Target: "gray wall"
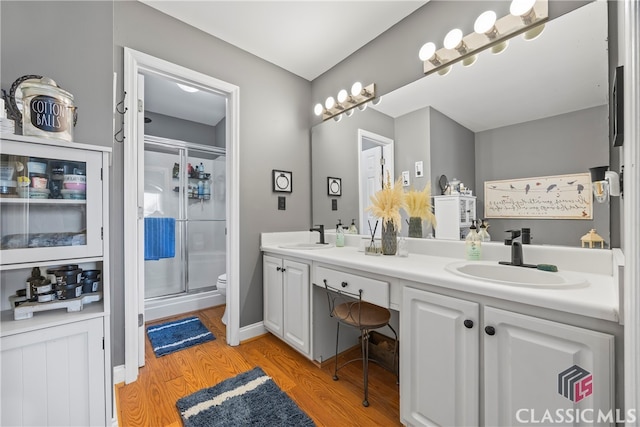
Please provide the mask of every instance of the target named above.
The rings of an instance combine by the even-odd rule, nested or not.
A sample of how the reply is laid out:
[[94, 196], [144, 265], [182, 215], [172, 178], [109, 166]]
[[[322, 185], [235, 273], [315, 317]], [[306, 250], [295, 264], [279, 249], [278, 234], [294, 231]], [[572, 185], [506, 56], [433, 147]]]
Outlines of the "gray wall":
[[144, 128], [145, 134], [166, 138], [212, 146], [217, 146], [216, 135], [216, 127], [177, 118], [149, 111], [145, 111], [145, 118], [153, 119], [151, 123], [145, 123]]
[[[396, 118], [394, 122], [395, 142], [394, 153], [395, 181], [400, 177], [403, 171], [409, 171], [410, 177], [410, 187], [418, 190], [422, 190], [430, 177], [430, 141], [429, 137], [430, 119], [429, 109], [421, 109]], [[423, 161], [423, 177], [415, 178], [415, 161]]]
[[[608, 135], [607, 119], [608, 113], [608, 106], [600, 106], [558, 116], [476, 133], [476, 182], [480, 184], [490, 180], [495, 180], [588, 172], [589, 167], [607, 165], [609, 160]], [[593, 220], [573, 220], [527, 219], [523, 220], [489, 219], [492, 240], [503, 240], [506, 235], [505, 231], [514, 228], [530, 227], [532, 231], [533, 243], [579, 246], [581, 237], [594, 227], [609, 245], [609, 205], [594, 203], [593, 210]], [[484, 209], [484, 196], [482, 188], [477, 188], [478, 216], [482, 217]]]
[[476, 194], [482, 189], [476, 185], [475, 168], [476, 157], [475, 134], [471, 131], [433, 108], [429, 108], [430, 112], [430, 142], [432, 195], [440, 195], [441, 191], [438, 181], [440, 176], [445, 175], [450, 181], [454, 178], [458, 179]]
[[[359, 232], [363, 232], [359, 223], [358, 180], [358, 168], [359, 158], [357, 138], [359, 128], [369, 131], [388, 138], [394, 139], [393, 119], [375, 110], [368, 109], [363, 112], [357, 111], [350, 117], [337, 122], [330, 120], [315, 126], [311, 129], [312, 145], [311, 143], [313, 161], [311, 166], [312, 186], [312, 201], [313, 223], [322, 224], [328, 229], [334, 229], [340, 218], [347, 227], [355, 217]], [[329, 197], [327, 193], [327, 177], [336, 177], [342, 179], [342, 195], [338, 197]], [[338, 211], [331, 211], [331, 199], [337, 199]]]

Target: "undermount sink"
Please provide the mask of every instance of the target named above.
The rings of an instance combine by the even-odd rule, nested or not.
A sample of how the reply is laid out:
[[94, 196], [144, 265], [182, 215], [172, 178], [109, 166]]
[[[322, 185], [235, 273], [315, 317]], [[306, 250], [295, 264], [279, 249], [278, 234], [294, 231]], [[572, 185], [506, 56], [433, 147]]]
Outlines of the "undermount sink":
[[334, 245], [330, 243], [292, 243], [288, 244], [283, 244], [278, 246], [281, 248], [286, 249], [309, 250], [322, 249], [334, 247]]
[[533, 268], [522, 267], [507, 265], [501, 265], [496, 262], [480, 261], [465, 261], [461, 262], [455, 262], [447, 265], [445, 269], [454, 274], [464, 277], [478, 279], [495, 283], [513, 286], [537, 288], [576, 288], [585, 287], [589, 285], [587, 281], [579, 275], [566, 272], [552, 272], [544, 271]]

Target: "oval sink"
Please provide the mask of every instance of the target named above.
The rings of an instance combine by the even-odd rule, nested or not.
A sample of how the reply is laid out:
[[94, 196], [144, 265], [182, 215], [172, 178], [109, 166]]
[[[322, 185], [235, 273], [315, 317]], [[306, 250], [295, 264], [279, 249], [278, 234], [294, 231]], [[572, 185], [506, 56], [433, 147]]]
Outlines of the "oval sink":
[[333, 244], [329, 243], [323, 243], [325, 244], [317, 243], [293, 243], [289, 244], [283, 244], [278, 246], [281, 248], [286, 249], [309, 250], [321, 249], [330, 248], [334, 246]]
[[515, 286], [541, 288], [576, 288], [588, 286], [588, 282], [583, 278], [578, 275], [567, 272], [551, 272], [539, 270], [534, 268], [520, 267], [499, 264], [496, 262], [457, 262], [446, 265], [445, 269], [450, 272], [460, 276], [487, 281], [494, 283]]

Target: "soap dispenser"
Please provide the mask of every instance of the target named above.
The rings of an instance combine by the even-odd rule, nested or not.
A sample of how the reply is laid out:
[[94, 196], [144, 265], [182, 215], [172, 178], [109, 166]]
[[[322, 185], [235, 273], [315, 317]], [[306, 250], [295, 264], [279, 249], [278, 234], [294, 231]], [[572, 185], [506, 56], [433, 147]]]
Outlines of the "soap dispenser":
[[487, 242], [491, 241], [491, 239], [490, 235], [487, 230], [488, 226], [487, 222], [483, 220], [479, 220], [480, 224], [480, 230], [478, 233], [479, 237], [482, 242]]
[[345, 243], [345, 239], [343, 225], [340, 219], [339, 218], [339, 222], [336, 226], [336, 247], [343, 247]]
[[477, 232], [476, 224], [476, 220], [473, 220], [471, 225], [470, 230], [466, 237], [465, 242], [466, 254], [467, 260], [473, 261], [481, 259], [481, 241], [480, 237]]
[[352, 219], [352, 222], [350, 226], [349, 227], [348, 232], [351, 234], [358, 234], [358, 232], [357, 228], [355, 224], [355, 219]]

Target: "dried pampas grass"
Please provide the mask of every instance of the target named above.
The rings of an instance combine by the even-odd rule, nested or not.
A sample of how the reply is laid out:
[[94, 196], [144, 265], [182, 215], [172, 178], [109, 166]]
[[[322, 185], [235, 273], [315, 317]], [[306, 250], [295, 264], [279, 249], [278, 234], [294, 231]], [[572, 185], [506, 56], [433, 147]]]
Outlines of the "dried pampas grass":
[[398, 232], [401, 228], [401, 218], [400, 209], [405, 207], [405, 197], [402, 187], [402, 181], [400, 177], [392, 188], [389, 174], [387, 171], [387, 178], [383, 188], [370, 197], [371, 204], [367, 209], [376, 217], [382, 220], [383, 225], [390, 221], [394, 224], [395, 228]]

